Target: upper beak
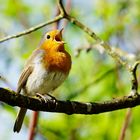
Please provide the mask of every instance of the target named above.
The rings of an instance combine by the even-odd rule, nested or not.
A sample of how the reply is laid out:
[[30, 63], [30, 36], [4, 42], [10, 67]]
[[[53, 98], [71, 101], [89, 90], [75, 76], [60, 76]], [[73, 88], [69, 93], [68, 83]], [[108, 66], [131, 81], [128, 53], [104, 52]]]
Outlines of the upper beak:
[[57, 41], [62, 41], [62, 34], [63, 28], [56, 34], [55, 39]]
[[60, 31], [61, 36], [64, 29], [63, 27]]

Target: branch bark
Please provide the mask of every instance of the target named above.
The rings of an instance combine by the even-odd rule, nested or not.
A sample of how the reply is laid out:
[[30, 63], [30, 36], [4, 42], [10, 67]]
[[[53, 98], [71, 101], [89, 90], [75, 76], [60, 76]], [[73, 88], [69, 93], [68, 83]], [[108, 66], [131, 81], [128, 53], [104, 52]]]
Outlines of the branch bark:
[[31, 110], [37, 111], [56, 112], [70, 114], [68, 115], [75, 114], [97, 114], [106, 112], [113, 111], [126, 108], [131, 108], [140, 105], [140, 95], [137, 94], [132, 96], [125, 96], [120, 98], [116, 98], [108, 101], [102, 102], [89, 102], [85, 103], [74, 101], [68, 101], [52, 100], [48, 100], [46, 103], [36, 98], [32, 98], [18, 94], [18, 95], [13, 91], [7, 90], [9, 89], [0, 88], [0, 101], [5, 102], [5, 103], [10, 105], [11, 106], [16, 106], [30, 109]]

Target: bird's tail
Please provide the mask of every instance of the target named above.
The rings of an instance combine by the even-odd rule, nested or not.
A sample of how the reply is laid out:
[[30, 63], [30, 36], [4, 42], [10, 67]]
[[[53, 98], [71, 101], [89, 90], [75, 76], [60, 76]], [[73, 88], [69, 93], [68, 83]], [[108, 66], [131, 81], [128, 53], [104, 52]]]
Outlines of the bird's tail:
[[17, 116], [14, 126], [13, 131], [15, 132], [19, 132], [22, 126], [23, 121], [27, 110], [26, 108], [20, 108], [20, 110]]

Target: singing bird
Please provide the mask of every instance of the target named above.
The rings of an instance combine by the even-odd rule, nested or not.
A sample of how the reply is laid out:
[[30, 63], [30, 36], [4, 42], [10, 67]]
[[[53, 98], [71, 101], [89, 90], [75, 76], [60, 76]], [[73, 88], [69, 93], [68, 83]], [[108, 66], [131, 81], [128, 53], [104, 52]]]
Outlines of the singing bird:
[[[27, 61], [27, 62], [19, 79], [18, 83], [17, 94], [23, 94], [27, 96], [31, 96], [32, 97], [38, 95], [38, 94], [42, 96], [46, 95], [54, 91], [57, 87], [61, 85], [67, 77], [71, 68], [71, 57], [69, 53], [65, 50], [64, 45], [65, 44], [63, 40], [62, 39], [62, 30], [54, 30], [45, 34], [39, 46], [36, 50], [34, 50], [32, 54]], [[15, 132], [19, 132], [22, 126], [23, 121], [27, 110], [26, 108], [20, 108], [20, 110], [18, 114], [15, 122], [13, 131]]]

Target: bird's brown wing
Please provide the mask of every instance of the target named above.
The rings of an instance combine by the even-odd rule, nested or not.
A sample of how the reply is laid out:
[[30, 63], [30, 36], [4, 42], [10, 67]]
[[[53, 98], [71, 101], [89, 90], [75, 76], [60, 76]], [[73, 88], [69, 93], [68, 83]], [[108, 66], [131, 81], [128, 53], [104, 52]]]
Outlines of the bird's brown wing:
[[28, 60], [20, 77], [18, 83], [17, 93], [20, 93], [21, 90], [25, 85], [28, 79], [28, 78], [32, 72], [34, 67], [33, 66], [35, 65], [33, 65], [35, 57], [42, 55], [43, 51], [39, 49], [36, 49], [32, 54]]
[[21, 89], [23, 88], [26, 83], [29, 76], [32, 72], [33, 71], [33, 67], [31, 66], [29, 66], [25, 69], [24, 69], [19, 79], [18, 84], [17, 93], [20, 93]]

